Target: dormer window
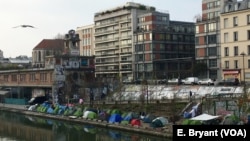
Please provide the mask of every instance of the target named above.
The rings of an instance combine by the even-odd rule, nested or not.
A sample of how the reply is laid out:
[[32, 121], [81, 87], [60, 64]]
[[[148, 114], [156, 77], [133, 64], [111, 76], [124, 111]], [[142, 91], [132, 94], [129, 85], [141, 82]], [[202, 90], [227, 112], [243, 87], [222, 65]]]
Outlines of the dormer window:
[[237, 11], [238, 10], [238, 6], [239, 6], [237, 2], [234, 6], [234, 10]]

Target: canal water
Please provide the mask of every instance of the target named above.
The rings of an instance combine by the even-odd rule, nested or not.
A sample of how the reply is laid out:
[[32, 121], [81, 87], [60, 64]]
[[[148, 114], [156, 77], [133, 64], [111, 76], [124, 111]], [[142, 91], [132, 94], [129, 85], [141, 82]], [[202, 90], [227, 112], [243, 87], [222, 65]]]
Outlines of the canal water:
[[0, 141], [171, 141], [171, 139], [160, 137], [130, 132], [121, 131], [117, 130], [97, 127], [90, 125], [77, 124], [73, 123], [36, 117], [9, 112], [4, 111], [0, 111]]

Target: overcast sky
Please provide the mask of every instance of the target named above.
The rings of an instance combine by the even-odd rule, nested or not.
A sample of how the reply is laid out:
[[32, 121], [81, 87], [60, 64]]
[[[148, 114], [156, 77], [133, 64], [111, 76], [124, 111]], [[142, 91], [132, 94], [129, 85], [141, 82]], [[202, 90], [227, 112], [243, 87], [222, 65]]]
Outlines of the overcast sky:
[[[63, 34], [67, 33], [71, 29], [77, 30], [75, 29], [81, 26], [93, 24], [94, 22], [94, 13], [126, 4], [126, 2], [134, 2], [139, 3], [150, 6], [154, 6], [158, 11], [169, 12], [171, 20], [194, 22], [194, 17], [197, 15], [201, 15], [201, 0], [134, 0], [130, 1], [122, 0], [0, 0], [0, 16], [1, 20], [0, 25], [0, 48], [4, 53], [4, 57], [8, 58], [11, 57], [15, 57], [21, 55], [26, 55], [30, 57], [32, 56], [32, 49], [39, 43], [44, 39], [53, 39], [59, 34]], [[12, 28], [22, 24], [26, 24], [31, 25], [38, 28]]]

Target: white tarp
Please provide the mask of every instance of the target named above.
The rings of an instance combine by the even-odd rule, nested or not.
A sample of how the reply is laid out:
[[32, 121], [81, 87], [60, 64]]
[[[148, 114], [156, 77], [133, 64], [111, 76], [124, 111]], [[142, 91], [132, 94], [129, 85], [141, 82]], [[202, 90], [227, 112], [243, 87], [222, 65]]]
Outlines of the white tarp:
[[205, 121], [215, 119], [219, 117], [220, 116], [216, 116], [205, 114], [205, 113], [198, 116], [191, 118], [191, 120], [196, 120]]

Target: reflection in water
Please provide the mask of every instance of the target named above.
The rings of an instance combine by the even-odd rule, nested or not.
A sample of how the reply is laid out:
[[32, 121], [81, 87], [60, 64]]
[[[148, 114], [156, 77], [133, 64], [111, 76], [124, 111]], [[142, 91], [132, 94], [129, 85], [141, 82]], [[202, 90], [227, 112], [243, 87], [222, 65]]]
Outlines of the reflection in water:
[[98, 128], [91, 125], [74, 124], [72, 123], [59, 121], [48, 119], [29, 116], [8, 112], [0, 111], [0, 124], [1, 122], [0, 130], [0, 140], [3, 141], [62, 141], [84, 141], [82, 140], [91, 141], [166, 141], [169, 139], [143, 135], [130, 133], [117, 130], [112, 130], [98, 127]]

